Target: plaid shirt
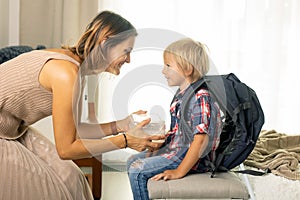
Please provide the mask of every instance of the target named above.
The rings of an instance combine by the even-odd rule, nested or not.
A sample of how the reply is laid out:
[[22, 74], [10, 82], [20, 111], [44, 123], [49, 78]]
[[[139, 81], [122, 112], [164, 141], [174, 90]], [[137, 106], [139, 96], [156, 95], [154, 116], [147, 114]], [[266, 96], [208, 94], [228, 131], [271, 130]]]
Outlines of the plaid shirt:
[[[222, 125], [220, 111], [219, 107], [217, 103], [213, 101], [209, 93], [206, 89], [201, 89], [195, 94], [195, 98], [192, 98], [189, 105], [188, 114], [189, 118], [187, 122], [192, 129], [192, 135], [189, 137], [192, 138], [196, 134], [208, 134], [209, 138], [209, 143], [207, 148], [203, 153], [202, 157], [208, 154], [212, 150], [216, 150], [219, 144], [220, 136], [222, 129]], [[168, 131], [164, 149], [161, 155], [162, 156], [175, 161], [182, 161], [184, 157], [187, 152], [191, 142], [187, 144], [184, 141], [184, 135], [189, 133], [183, 133], [179, 128], [179, 124], [181, 116], [181, 106], [182, 100], [186, 90], [185, 90], [178, 93], [173, 100], [170, 107], [171, 121], [170, 130]], [[197, 163], [192, 167], [193, 170], [197, 170], [199, 166], [200, 158]]]

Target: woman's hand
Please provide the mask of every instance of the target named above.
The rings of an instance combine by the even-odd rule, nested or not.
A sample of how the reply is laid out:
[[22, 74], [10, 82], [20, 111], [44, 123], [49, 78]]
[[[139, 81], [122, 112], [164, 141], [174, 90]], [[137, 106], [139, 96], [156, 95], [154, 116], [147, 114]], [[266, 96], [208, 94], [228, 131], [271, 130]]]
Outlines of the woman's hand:
[[150, 136], [146, 133], [143, 130], [143, 126], [147, 125], [150, 122], [151, 118], [144, 120], [141, 122], [135, 127], [130, 130], [126, 133], [127, 141], [127, 146], [135, 150], [139, 151], [143, 151], [147, 149], [150, 151], [154, 151], [159, 149], [163, 144], [164, 143], [152, 142], [152, 140], [164, 140], [166, 136], [162, 135], [156, 135]]
[[117, 131], [120, 132], [126, 132], [130, 129], [129, 124], [134, 122], [132, 121], [134, 121], [132, 115], [135, 114], [146, 114], [147, 112], [148, 111], [139, 110], [135, 112], [134, 112], [125, 118], [121, 120], [116, 121]]
[[164, 181], [176, 179], [182, 178], [185, 175], [182, 175], [178, 169], [173, 169], [175, 170], [167, 170], [162, 173], [156, 175], [151, 178], [151, 180], [153, 180], [157, 181], [161, 179], [165, 180]]

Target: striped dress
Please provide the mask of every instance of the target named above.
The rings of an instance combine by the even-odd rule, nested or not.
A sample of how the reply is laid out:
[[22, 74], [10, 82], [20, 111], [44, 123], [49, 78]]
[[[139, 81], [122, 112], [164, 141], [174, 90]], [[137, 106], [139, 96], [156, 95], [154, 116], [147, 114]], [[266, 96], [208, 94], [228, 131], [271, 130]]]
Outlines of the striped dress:
[[88, 184], [82, 172], [72, 161], [62, 160], [58, 156], [54, 144], [32, 127], [30, 125], [52, 114], [52, 93], [48, 91], [40, 85], [38, 78], [41, 70], [45, 63], [51, 59], [59, 59], [69, 61], [79, 65], [77, 61], [63, 54], [41, 50], [35, 50], [19, 56], [0, 65], [0, 199], [11, 200], [18, 199], [39, 200], [43, 199], [58, 200], [67, 200], [80, 199], [78, 200], [92, 199], [92, 195]]

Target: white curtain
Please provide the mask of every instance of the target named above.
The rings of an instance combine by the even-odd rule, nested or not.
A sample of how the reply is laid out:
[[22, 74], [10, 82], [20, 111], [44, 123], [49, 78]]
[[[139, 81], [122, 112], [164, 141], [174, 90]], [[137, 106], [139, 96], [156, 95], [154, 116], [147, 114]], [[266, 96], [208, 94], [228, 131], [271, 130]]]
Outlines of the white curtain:
[[[133, 0], [129, 1], [115, 0], [99, 0], [99, 10], [111, 10], [120, 14], [130, 21], [137, 29], [146, 28], [158, 28], [172, 30], [206, 44], [210, 50], [211, 57], [220, 73], [226, 73], [233, 72], [244, 82], [256, 91], [265, 113], [265, 122], [264, 129], [273, 129], [290, 134], [300, 134], [300, 115], [300, 105], [300, 80], [297, 69], [300, 65], [298, 54], [300, 27], [300, 1], [296, 0], [163, 0]], [[130, 65], [134, 65], [135, 59], [133, 54]], [[158, 61], [162, 64], [162, 58]]]
[[116, 79], [116, 75], [112, 74], [108, 72], [103, 72], [99, 74], [97, 82], [98, 83], [98, 87], [96, 88], [95, 101], [97, 102], [95, 106], [96, 114], [98, 122], [103, 123], [105, 123], [117, 120], [114, 115], [114, 113], [112, 107], [113, 93], [115, 85]]
[[[94, 77], [89, 79], [90, 83], [88, 87], [90, 91], [89, 98], [89, 102], [96, 102], [95, 106], [97, 121], [100, 123], [105, 123], [117, 120], [116, 116], [114, 115], [113, 102], [115, 88], [119, 78], [115, 75], [107, 72], [101, 72], [96, 78]], [[133, 154], [137, 152], [129, 148], [126, 148], [104, 153], [102, 156], [102, 159], [105, 164], [120, 164], [120, 162], [125, 162]], [[95, 83], [97, 83], [96, 90], [95, 87]]]

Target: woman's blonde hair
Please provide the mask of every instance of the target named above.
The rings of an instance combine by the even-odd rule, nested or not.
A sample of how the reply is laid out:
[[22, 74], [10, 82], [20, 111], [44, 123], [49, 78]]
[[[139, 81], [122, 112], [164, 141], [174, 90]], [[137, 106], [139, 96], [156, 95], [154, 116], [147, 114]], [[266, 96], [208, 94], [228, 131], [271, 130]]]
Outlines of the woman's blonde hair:
[[194, 68], [193, 69], [192, 77], [192, 81], [195, 81], [207, 74], [209, 70], [209, 59], [208, 55], [206, 51], [207, 47], [203, 44], [199, 42], [197, 42], [189, 38], [185, 38], [176, 41], [170, 44], [164, 51], [164, 56], [165, 60], [168, 56], [172, 56], [177, 64], [178, 64], [183, 71], [187, 70], [190, 67]]

